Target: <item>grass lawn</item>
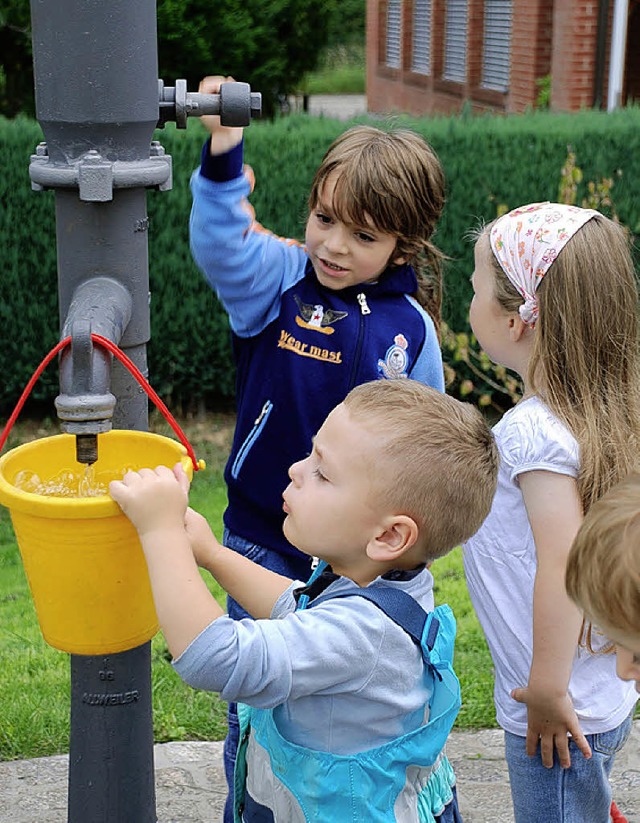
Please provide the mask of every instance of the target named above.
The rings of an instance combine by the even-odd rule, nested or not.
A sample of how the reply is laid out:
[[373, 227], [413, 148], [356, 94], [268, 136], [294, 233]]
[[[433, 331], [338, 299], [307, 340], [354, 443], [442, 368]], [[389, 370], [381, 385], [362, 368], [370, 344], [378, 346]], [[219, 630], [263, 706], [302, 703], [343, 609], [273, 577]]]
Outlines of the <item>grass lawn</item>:
[[[28, 758], [68, 751], [69, 723], [69, 656], [48, 646], [42, 638], [7, 510], [0, 506], [0, 701], [2, 721], [0, 725], [0, 760]], [[451, 604], [458, 621], [456, 667], [462, 683], [463, 706], [457, 721], [458, 728], [483, 728], [495, 725], [492, 697], [492, 667], [484, 639], [469, 600], [464, 580], [460, 550], [433, 564], [437, 601]], [[152, 641], [152, 675], [154, 734], [157, 742], [176, 740], [222, 740], [226, 731], [225, 704], [214, 694], [193, 690], [184, 684], [172, 670], [168, 650], [159, 633]], [[192, 487], [191, 505], [207, 517], [217, 535], [221, 537], [221, 517], [226, 501], [222, 470], [230, 442], [233, 419], [222, 415], [207, 415], [205, 419], [183, 424], [198, 456], [207, 460], [207, 470], [197, 474]], [[19, 424], [9, 443], [10, 448], [25, 440], [57, 433], [57, 423], [27, 421]], [[151, 429], [171, 437], [168, 425], [160, 418], [152, 418]], [[213, 593], [224, 604], [224, 595], [208, 574], [203, 575]]]
[[349, 46], [330, 49], [324, 54], [317, 71], [308, 74], [303, 81], [302, 90], [308, 94], [364, 94], [366, 90], [366, 64], [364, 43], [355, 42]]
[[334, 68], [326, 67], [309, 76], [305, 85], [305, 91], [309, 94], [365, 94], [365, 73], [362, 66], [345, 64]]

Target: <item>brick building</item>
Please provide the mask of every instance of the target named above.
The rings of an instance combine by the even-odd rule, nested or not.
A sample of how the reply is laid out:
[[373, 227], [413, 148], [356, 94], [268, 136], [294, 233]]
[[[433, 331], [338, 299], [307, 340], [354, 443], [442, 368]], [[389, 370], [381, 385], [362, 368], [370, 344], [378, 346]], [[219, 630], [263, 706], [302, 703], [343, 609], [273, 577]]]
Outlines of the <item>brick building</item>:
[[610, 109], [640, 98], [640, 0], [367, 0], [367, 100], [369, 112], [401, 111], [418, 115], [436, 112], [455, 113], [466, 103], [475, 111], [492, 110], [515, 114], [535, 105], [542, 91], [547, 90], [551, 110], [573, 111], [594, 106]]

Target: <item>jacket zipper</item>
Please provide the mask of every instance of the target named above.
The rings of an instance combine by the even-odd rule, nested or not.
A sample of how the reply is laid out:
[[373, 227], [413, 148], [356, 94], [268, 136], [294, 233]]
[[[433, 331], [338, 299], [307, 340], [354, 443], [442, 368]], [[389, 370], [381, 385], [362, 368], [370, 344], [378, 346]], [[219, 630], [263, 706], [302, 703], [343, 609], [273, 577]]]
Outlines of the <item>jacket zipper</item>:
[[357, 295], [357, 301], [360, 307], [361, 315], [369, 315], [371, 312], [367, 302], [365, 293], [363, 291]]
[[359, 326], [354, 359], [349, 382], [349, 390], [354, 387], [358, 367], [360, 362], [364, 333], [365, 316], [371, 314], [364, 292], [357, 293], [357, 301], [360, 307]]
[[264, 428], [273, 407], [273, 403], [268, 399], [264, 404], [259, 415], [256, 419], [251, 430], [241, 446], [232, 465], [231, 472], [231, 476], [236, 479], [248, 454]]

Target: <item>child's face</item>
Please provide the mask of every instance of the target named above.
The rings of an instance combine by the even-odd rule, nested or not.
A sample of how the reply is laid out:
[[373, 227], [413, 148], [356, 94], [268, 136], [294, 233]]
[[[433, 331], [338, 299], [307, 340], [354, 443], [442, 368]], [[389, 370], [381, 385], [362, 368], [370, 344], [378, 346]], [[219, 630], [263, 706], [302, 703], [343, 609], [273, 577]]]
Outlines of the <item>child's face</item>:
[[603, 628], [604, 633], [616, 644], [616, 669], [618, 677], [626, 681], [635, 681], [636, 689], [640, 693], [640, 635], [630, 635], [613, 629]]
[[635, 649], [628, 648], [619, 644], [616, 645], [617, 668], [618, 677], [624, 680], [631, 681], [635, 681], [636, 691], [640, 692], [640, 641], [635, 644]]
[[396, 246], [396, 237], [375, 228], [372, 222], [363, 226], [344, 223], [337, 218], [333, 209], [333, 195], [337, 178], [337, 172], [328, 177], [320, 193], [320, 199], [309, 216], [306, 227], [306, 248], [319, 281], [326, 288], [337, 290], [367, 282], [374, 282], [391, 262], [399, 264], [405, 261], [403, 257], [393, 257]]
[[380, 511], [374, 507], [372, 500], [373, 449], [371, 432], [352, 420], [346, 407], [341, 403], [330, 414], [314, 439], [313, 450], [307, 458], [292, 465], [289, 470], [291, 481], [283, 494], [285, 511], [284, 534], [290, 542], [307, 555], [320, 557], [330, 563], [336, 573], [355, 578], [357, 564], [365, 559], [365, 548], [380, 519]]
[[496, 300], [494, 293], [495, 276], [491, 257], [492, 253], [486, 232], [476, 242], [474, 253], [475, 266], [471, 281], [474, 293], [469, 312], [470, 325], [480, 345], [493, 362], [512, 367], [510, 360], [509, 331], [509, 315]]

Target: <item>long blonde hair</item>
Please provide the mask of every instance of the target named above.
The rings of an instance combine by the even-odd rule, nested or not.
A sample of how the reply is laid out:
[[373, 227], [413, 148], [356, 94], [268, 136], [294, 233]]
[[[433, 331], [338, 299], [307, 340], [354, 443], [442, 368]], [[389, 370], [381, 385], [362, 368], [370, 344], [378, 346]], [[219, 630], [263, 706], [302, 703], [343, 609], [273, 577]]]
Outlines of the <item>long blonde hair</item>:
[[342, 134], [329, 147], [314, 177], [308, 201], [310, 211], [317, 207], [324, 184], [330, 175], [338, 171], [334, 195], [333, 209], [340, 220], [365, 226], [369, 218], [379, 231], [395, 235], [397, 239], [394, 257], [404, 256], [414, 268], [418, 277], [418, 290], [415, 297], [430, 315], [438, 329], [441, 321], [442, 287], [441, 253], [431, 240], [445, 203], [445, 182], [442, 167], [432, 148], [415, 132], [399, 129], [386, 132], [370, 126], [355, 126]]
[[[587, 222], [567, 243], [551, 266], [537, 289], [539, 315], [527, 379], [530, 387], [541, 395], [547, 405], [567, 426], [577, 439], [580, 451], [578, 486], [585, 512], [613, 485], [638, 466], [640, 459], [640, 372], [638, 358], [638, 287], [627, 234], [622, 226], [599, 214]], [[492, 254], [495, 272], [495, 297], [506, 311], [516, 311], [523, 301]]]

